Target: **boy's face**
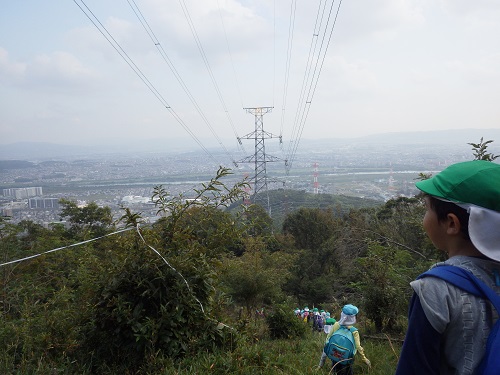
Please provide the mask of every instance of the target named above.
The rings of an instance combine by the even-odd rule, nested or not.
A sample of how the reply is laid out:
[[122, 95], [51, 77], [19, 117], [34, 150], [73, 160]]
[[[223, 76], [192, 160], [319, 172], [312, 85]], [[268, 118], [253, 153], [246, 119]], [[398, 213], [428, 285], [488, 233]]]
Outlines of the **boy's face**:
[[435, 212], [431, 206], [429, 197], [425, 197], [425, 202], [426, 212], [423, 219], [423, 225], [427, 235], [436, 248], [443, 251], [447, 251], [445, 244], [446, 235], [446, 229], [444, 223], [439, 221]]

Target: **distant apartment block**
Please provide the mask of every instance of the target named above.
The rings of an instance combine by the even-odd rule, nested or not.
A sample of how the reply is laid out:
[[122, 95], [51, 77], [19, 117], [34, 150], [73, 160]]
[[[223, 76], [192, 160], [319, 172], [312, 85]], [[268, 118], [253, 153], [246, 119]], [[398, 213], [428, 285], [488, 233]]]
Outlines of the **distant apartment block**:
[[26, 199], [43, 195], [42, 191], [42, 187], [28, 187], [24, 188], [13, 188], [3, 189], [3, 196], [8, 197], [12, 197], [19, 200], [22, 199]]
[[28, 199], [28, 205], [30, 209], [40, 209], [51, 210], [55, 210], [59, 209], [59, 200], [56, 198], [46, 198], [37, 197], [33, 198]]

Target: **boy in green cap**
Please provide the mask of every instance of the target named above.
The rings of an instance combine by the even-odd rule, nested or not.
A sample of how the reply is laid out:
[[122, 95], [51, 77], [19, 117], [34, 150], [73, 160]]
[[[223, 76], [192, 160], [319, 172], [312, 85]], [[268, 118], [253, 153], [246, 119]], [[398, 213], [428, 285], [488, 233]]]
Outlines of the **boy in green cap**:
[[[436, 248], [447, 253], [449, 259], [434, 266], [451, 265], [468, 270], [477, 278], [481, 280], [498, 295], [500, 291], [500, 165], [490, 161], [476, 160], [451, 165], [440, 173], [427, 180], [417, 182], [416, 186], [425, 194], [426, 212], [423, 221], [425, 231]], [[437, 277], [422, 277], [410, 283], [414, 293], [410, 305], [408, 329], [396, 372], [397, 375], [453, 374], [458, 375], [473, 374], [480, 364], [485, 352], [485, 345], [492, 327], [498, 317], [494, 307], [486, 300], [469, 293]]]

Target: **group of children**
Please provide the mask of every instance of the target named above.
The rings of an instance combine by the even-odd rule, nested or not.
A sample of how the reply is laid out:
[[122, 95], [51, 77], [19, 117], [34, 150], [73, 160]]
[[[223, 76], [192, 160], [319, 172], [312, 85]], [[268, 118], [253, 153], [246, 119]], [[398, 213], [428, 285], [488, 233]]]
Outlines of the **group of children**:
[[318, 365], [318, 369], [322, 368], [328, 358], [332, 363], [332, 373], [340, 375], [353, 375], [353, 368], [354, 356], [359, 353], [362, 360], [370, 367], [371, 363], [365, 355], [363, 347], [361, 345], [359, 332], [354, 326], [359, 309], [351, 303], [343, 307], [341, 312], [339, 321], [336, 321], [329, 312], [314, 307], [311, 312], [307, 306], [304, 309], [296, 308], [294, 312], [297, 317], [305, 322], [309, 322], [312, 320], [313, 331], [324, 332], [327, 334], [320, 360]]
[[335, 320], [331, 318], [330, 313], [322, 309], [314, 308], [311, 311], [307, 306], [302, 309], [298, 307], [294, 310], [296, 317], [308, 323], [312, 321], [312, 331], [320, 332], [324, 330], [328, 333], [326, 330], [329, 326], [333, 324]]

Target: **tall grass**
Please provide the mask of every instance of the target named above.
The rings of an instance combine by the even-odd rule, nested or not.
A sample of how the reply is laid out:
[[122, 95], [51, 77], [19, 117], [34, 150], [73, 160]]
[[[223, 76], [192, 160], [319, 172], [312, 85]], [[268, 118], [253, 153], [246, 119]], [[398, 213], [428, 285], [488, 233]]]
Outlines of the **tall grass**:
[[[222, 352], [207, 354], [201, 353], [197, 356], [192, 356], [177, 363], [169, 365], [162, 369], [162, 374], [175, 374], [179, 375], [196, 374], [258, 374], [275, 375], [328, 374], [331, 369], [329, 360], [322, 369], [317, 369], [325, 338], [324, 334], [309, 332], [304, 339], [283, 340], [275, 340], [265, 339], [242, 343], [232, 352]], [[394, 373], [400, 348], [399, 344], [387, 340], [373, 339], [364, 339], [361, 334], [362, 344], [366, 355], [370, 360], [372, 365], [370, 370], [359, 358], [355, 360], [354, 368], [355, 374], [385, 375]]]
[[[115, 364], [106, 369], [101, 368], [100, 375], [162, 375], [223, 374], [274, 375], [329, 374], [331, 368], [329, 360], [322, 369], [317, 369], [326, 334], [314, 332], [308, 327], [305, 337], [298, 339], [270, 339], [263, 320], [259, 320], [250, 326], [245, 334], [240, 335], [235, 347], [211, 352], [192, 353], [177, 361], [165, 356], [160, 352], [151, 354], [139, 370], [132, 370], [123, 365]], [[394, 374], [401, 345], [398, 340], [390, 341], [388, 337], [375, 339], [369, 334], [370, 328], [359, 325], [361, 342], [372, 365], [370, 370], [358, 357], [355, 361], [354, 368], [355, 374], [385, 375]], [[52, 359], [40, 357], [37, 364], [32, 361], [15, 360], [5, 352], [0, 357], [0, 374], [76, 374], [92, 374], [91, 358], [88, 363], [77, 363], [66, 358]]]

